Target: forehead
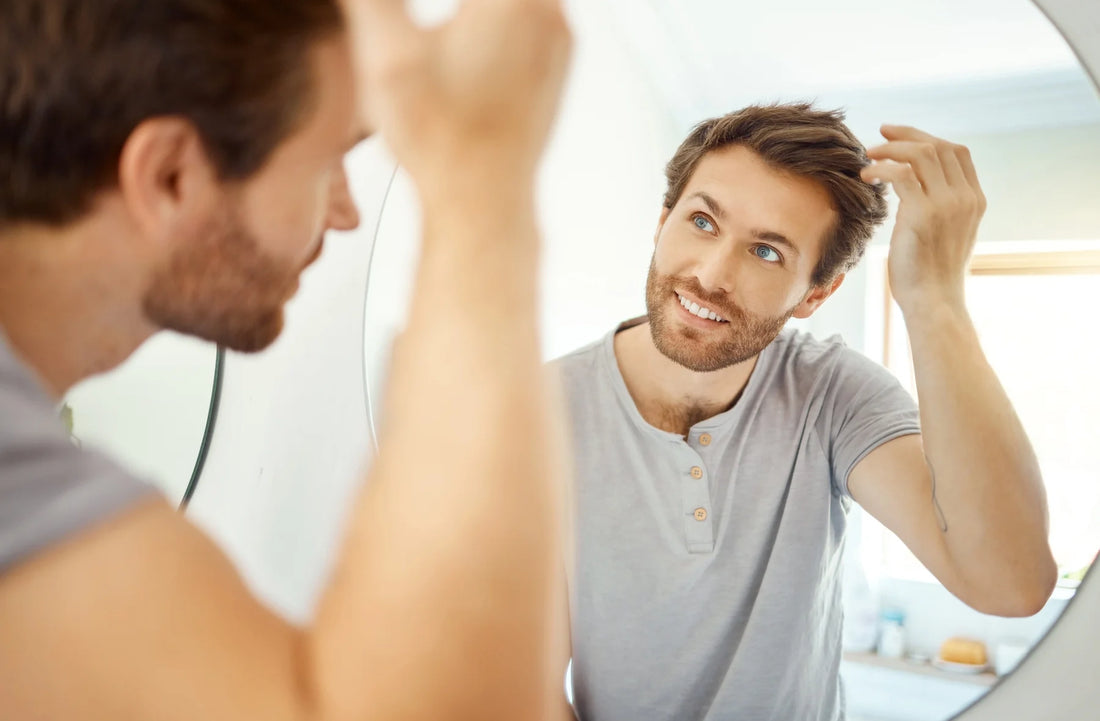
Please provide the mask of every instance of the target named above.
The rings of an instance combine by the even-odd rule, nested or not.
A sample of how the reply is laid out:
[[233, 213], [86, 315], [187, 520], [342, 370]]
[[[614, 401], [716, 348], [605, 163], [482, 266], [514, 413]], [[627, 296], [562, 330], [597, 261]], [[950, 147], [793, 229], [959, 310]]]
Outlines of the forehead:
[[779, 233], [798, 243], [818, 247], [836, 223], [838, 216], [828, 191], [818, 181], [772, 167], [757, 153], [743, 146], [728, 146], [708, 153], [698, 163], [681, 196], [681, 201], [698, 192], [703, 192], [716, 199], [729, 216], [732, 223]]

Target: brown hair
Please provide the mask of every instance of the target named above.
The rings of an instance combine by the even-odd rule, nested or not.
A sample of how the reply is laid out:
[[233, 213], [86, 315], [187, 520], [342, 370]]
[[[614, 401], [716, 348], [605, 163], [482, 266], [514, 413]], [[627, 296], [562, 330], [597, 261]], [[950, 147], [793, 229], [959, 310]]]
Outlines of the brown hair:
[[0, 225], [27, 221], [61, 225], [82, 216], [97, 193], [117, 183], [117, 163], [127, 138], [140, 122], [155, 116], [180, 116], [194, 124], [221, 179], [241, 179], [258, 170], [274, 148], [297, 127], [312, 99], [312, 77], [308, 53], [314, 42], [343, 26], [336, 0], [6, 0], [0, 25], [0, 173], [6, 176], [0, 189]]
[[709, 152], [731, 145], [745, 146], [758, 154], [773, 167], [814, 180], [827, 190], [839, 215], [837, 224], [813, 273], [812, 282], [816, 285], [825, 285], [858, 263], [876, 226], [886, 219], [887, 208], [882, 187], [868, 184], [859, 177], [860, 170], [870, 162], [863, 147], [843, 122], [844, 114], [841, 110], [826, 111], [816, 110], [808, 102], [747, 107], [739, 111], [705, 121], [695, 127], [666, 166], [667, 188], [663, 205], [671, 209], [678, 201], [700, 160]]

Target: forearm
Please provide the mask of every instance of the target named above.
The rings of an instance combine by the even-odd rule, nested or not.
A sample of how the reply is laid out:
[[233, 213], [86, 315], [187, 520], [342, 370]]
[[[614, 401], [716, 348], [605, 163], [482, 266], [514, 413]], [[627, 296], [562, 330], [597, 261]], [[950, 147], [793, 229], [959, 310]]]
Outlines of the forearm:
[[555, 409], [544, 383], [538, 348], [536, 305], [538, 245], [530, 189], [514, 187], [495, 196], [484, 188], [485, 205], [425, 202], [425, 238], [408, 325], [394, 353], [379, 454], [353, 518], [346, 547], [312, 633], [311, 650], [320, 702], [334, 718], [467, 718], [492, 719], [534, 718], [559, 684], [550, 660], [552, 606], [560, 592], [558, 469], [563, 467]]
[[1048, 523], [1045, 491], [1033, 449], [1008, 398], [982, 352], [975, 330], [962, 302], [944, 302], [906, 311], [906, 322], [910, 336], [920, 408], [925, 455], [932, 478], [935, 509], [951, 564], [963, 586], [995, 598], [994, 605], [1004, 602], [1006, 609], [1031, 608], [1045, 601], [1056, 574], [1047, 539]]

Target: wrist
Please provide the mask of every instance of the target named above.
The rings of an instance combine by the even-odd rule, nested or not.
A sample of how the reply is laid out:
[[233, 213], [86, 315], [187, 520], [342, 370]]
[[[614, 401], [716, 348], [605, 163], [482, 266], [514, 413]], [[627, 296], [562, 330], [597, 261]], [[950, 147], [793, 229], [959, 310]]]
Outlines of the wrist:
[[468, 220], [491, 221], [494, 217], [501, 220], [519, 215], [534, 215], [534, 183], [515, 176], [490, 177], [482, 173], [464, 174], [456, 179], [454, 174], [442, 182], [434, 182], [430, 179], [415, 181], [420, 202], [425, 215], [450, 219], [456, 217]]
[[926, 332], [941, 332], [948, 328], [973, 325], [962, 295], [944, 295], [921, 295], [908, 299], [905, 303], [899, 302], [906, 325], [911, 335]]
[[965, 292], [962, 282], [947, 284], [925, 285], [921, 287], [909, 289], [894, 288], [893, 294], [903, 314], [907, 319], [920, 317], [950, 314], [955, 315], [966, 313]]

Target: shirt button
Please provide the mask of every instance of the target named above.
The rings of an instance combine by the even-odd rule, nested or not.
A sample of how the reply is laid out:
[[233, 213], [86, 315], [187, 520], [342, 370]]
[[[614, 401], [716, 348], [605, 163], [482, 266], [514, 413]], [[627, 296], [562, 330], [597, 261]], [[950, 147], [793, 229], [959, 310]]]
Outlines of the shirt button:
[[698, 521], [705, 521], [707, 517], [707, 512], [705, 508], [700, 507], [694, 510], [694, 518]]
[[703, 470], [700, 466], [695, 466], [691, 468], [690, 473], [691, 477], [695, 479], [701, 479], [703, 475]]
[[707, 433], [702, 433], [699, 438], [699, 443], [703, 446], [709, 446], [712, 440], [712, 436]]

